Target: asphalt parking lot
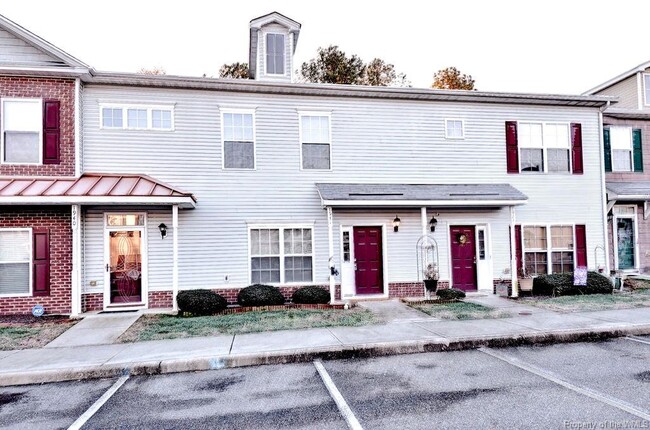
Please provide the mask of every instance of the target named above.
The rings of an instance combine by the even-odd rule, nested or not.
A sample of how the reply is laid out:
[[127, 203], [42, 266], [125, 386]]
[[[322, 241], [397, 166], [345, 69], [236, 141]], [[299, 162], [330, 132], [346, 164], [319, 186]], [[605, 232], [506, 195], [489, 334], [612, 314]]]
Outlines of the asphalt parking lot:
[[266, 366], [144, 377], [122, 378], [0, 388], [0, 427], [8, 429], [56, 429], [61, 428], [122, 429], [339, 429], [352, 428], [375, 429], [422, 429], [441, 428], [458, 429], [537, 428], [541, 429], [650, 428], [650, 337], [623, 338], [601, 342], [434, 353], [322, 362], [321, 373], [314, 363]]

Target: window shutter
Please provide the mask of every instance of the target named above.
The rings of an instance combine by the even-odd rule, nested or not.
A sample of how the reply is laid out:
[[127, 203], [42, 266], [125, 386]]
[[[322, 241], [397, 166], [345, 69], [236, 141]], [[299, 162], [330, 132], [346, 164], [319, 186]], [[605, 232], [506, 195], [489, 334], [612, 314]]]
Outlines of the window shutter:
[[49, 235], [49, 230], [35, 228], [33, 231], [33, 246], [32, 250], [33, 254], [33, 296], [48, 296], [50, 293], [50, 268]]
[[43, 106], [43, 164], [60, 164], [60, 102], [56, 100], [45, 100]]
[[586, 236], [586, 225], [575, 225], [575, 237], [576, 245], [575, 243], [576, 255], [576, 267], [581, 266], [587, 266], [587, 259]]
[[506, 149], [507, 169], [507, 173], [519, 173], [518, 151], [517, 128], [517, 121], [505, 121], [506, 135]]
[[522, 272], [523, 267], [523, 263], [522, 240], [522, 234], [521, 225], [515, 225], [515, 241], [516, 259], [517, 275]]
[[642, 144], [641, 129], [633, 129], [633, 150], [634, 172], [643, 172], [643, 163], [642, 148]]
[[605, 172], [612, 172], [612, 156], [611, 152], [610, 133], [610, 129], [603, 129], [604, 147], [604, 164]]
[[583, 165], [583, 157], [582, 140], [581, 123], [571, 123], [571, 138], [572, 154], [573, 170], [573, 174], [584, 174]]

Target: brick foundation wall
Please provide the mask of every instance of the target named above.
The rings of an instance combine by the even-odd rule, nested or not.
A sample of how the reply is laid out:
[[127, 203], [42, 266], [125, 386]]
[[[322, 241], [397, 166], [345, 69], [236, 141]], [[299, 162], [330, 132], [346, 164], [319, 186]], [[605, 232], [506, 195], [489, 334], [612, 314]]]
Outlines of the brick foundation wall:
[[148, 294], [148, 308], [173, 308], [172, 297], [172, 291], [150, 291]]
[[50, 249], [50, 295], [35, 297], [0, 297], [0, 315], [23, 314], [31, 314], [31, 308], [37, 304], [43, 305], [47, 314], [69, 314], [71, 310], [71, 281], [72, 259], [72, 237], [70, 207], [6, 207], [0, 207], [0, 228], [45, 228], [49, 229]]
[[74, 103], [75, 97], [75, 80], [67, 78], [8, 77], [0, 77], [0, 98], [14, 97], [19, 98], [36, 98], [60, 100], [60, 164], [36, 165], [0, 165], [0, 175], [5, 176], [11, 175], [30, 176], [73, 176], [75, 172], [75, 145], [74, 136], [75, 128], [74, 117], [75, 107]]
[[99, 311], [103, 310], [103, 293], [87, 293], [82, 295], [81, 300], [82, 312]]
[[[395, 297], [399, 298], [410, 297], [424, 297], [424, 287], [422, 282], [400, 282], [398, 283], [389, 283], [389, 297]], [[438, 288], [449, 288], [449, 281], [438, 281]]]

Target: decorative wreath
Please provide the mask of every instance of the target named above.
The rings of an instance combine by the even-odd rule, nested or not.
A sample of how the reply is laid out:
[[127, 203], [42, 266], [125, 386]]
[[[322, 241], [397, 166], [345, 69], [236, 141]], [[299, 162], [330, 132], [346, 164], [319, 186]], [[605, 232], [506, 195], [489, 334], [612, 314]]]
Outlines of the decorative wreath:
[[461, 233], [457, 235], [457, 240], [460, 245], [465, 245], [468, 239], [467, 235], [463, 233]]

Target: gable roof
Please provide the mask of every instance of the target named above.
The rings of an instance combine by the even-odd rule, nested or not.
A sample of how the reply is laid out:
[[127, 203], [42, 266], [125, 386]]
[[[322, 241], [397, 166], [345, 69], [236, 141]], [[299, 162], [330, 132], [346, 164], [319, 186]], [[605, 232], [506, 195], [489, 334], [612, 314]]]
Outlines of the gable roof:
[[86, 64], [40, 37], [31, 32], [4, 16], [0, 15], [0, 29], [5, 31], [20, 40], [29, 46], [51, 58], [51, 61], [47, 61], [42, 64], [30, 64], [0, 65], [0, 70], [13, 72], [28, 71], [32, 72], [43, 71], [59, 73], [65, 73], [78, 75], [88, 73], [91, 68]]
[[592, 95], [624, 80], [634, 75], [639, 72], [643, 72], [646, 69], [650, 67], [650, 61], [647, 61], [601, 84], [583, 93], [585, 95]]

